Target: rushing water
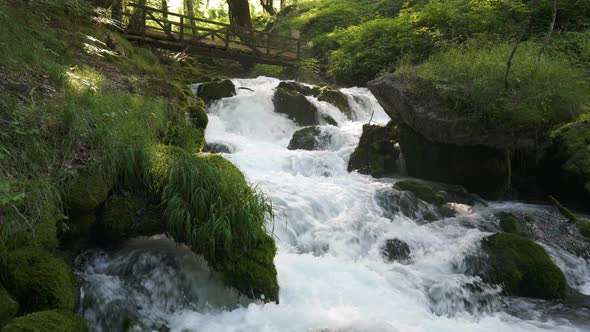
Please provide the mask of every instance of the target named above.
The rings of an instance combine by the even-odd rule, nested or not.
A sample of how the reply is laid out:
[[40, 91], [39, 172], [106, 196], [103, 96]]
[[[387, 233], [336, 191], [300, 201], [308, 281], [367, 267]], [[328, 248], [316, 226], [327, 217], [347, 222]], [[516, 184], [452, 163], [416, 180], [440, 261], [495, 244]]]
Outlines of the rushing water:
[[[348, 159], [358, 142], [363, 126], [373, 114], [372, 123], [385, 124], [389, 119], [367, 89], [343, 89], [353, 108], [357, 120], [349, 121], [332, 105], [309, 98], [321, 111], [333, 117], [340, 126], [323, 126], [323, 130], [331, 136], [330, 144], [322, 151], [291, 151], [286, 148], [297, 126], [284, 116], [273, 111], [272, 94], [279, 81], [270, 77], [247, 80], [233, 80], [236, 85], [254, 90], [239, 89], [237, 96], [221, 100], [210, 107], [209, 125], [206, 134], [207, 141], [227, 145], [233, 153], [225, 155], [245, 173], [249, 181], [270, 196], [277, 211], [274, 229], [279, 250], [275, 260], [280, 288], [280, 304], [265, 304], [251, 301], [224, 287], [217, 275], [209, 270], [205, 262], [187, 249], [161, 237], [132, 240], [122, 249], [108, 252], [97, 250], [85, 252], [76, 261], [78, 275], [82, 279], [80, 311], [97, 331], [413, 331], [516, 331], [549, 330], [571, 331], [588, 329], [590, 312], [573, 304], [500, 297], [500, 289], [483, 284], [478, 278], [466, 275], [465, 257], [477, 252], [479, 240], [498, 228], [494, 213], [501, 209], [523, 209], [518, 204], [510, 203], [477, 206], [455, 205], [457, 216], [427, 224], [384, 209], [379, 203], [379, 193], [390, 189], [394, 179], [379, 179], [347, 172]], [[553, 247], [545, 246], [558, 265], [563, 269], [572, 288], [590, 295], [590, 268], [585, 260]], [[382, 258], [381, 249], [385, 241], [394, 238], [405, 241], [411, 248], [411, 259], [403, 263], [387, 262]], [[544, 210], [538, 206], [528, 206], [529, 209]]]

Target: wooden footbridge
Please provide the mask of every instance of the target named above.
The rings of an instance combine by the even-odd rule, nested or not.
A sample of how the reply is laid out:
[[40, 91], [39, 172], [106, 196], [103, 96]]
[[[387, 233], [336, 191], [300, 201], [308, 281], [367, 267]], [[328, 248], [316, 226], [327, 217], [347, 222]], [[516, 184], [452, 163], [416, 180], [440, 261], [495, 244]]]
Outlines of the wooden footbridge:
[[128, 4], [134, 11], [122, 13], [123, 17], [121, 27], [123, 34], [130, 40], [148, 44], [160, 48], [207, 56], [228, 58], [241, 61], [284, 66], [293, 66], [298, 63], [301, 55], [301, 39], [283, 36], [199, 18], [164, 11], [160, 9], [134, 4]]

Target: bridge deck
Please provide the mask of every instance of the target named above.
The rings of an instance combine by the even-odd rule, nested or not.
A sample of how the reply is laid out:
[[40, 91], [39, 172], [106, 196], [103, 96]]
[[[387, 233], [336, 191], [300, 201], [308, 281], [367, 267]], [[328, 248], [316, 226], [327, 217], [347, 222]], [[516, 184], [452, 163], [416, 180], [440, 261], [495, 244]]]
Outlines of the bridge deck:
[[124, 13], [126, 18], [123, 25], [124, 32], [128, 39], [136, 40], [162, 48], [206, 55], [222, 57], [240, 60], [248, 60], [260, 63], [287, 66], [296, 65], [300, 59], [301, 43], [300, 39], [281, 36], [262, 31], [247, 29], [209, 20], [173, 13], [167, 13], [159, 9], [131, 4], [136, 10], [132, 13]]

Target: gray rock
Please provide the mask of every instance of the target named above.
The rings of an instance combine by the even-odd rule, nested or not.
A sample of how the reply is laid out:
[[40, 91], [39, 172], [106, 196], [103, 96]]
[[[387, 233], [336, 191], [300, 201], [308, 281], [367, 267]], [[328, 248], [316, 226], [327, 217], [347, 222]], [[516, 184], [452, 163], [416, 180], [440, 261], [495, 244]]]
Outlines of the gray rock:
[[211, 101], [234, 96], [236, 95], [236, 90], [235, 86], [232, 81], [228, 80], [223, 80], [221, 81], [207, 82], [203, 83], [198, 87], [197, 91], [197, 95], [201, 98], [207, 103]]
[[405, 262], [409, 261], [411, 252], [409, 245], [405, 242], [398, 239], [389, 239], [381, 249], [381, 254], [387, 261], [392, 262], [396, 261], [401, 262]]
[[295, 132], [289, 144], [288, 149], [291, 150], [321, 150], [327, 147], [331, 142], [331, 136], [327, 133], [322, 131], [320, 127], [316, 126], [312, 126], [301, 129]]

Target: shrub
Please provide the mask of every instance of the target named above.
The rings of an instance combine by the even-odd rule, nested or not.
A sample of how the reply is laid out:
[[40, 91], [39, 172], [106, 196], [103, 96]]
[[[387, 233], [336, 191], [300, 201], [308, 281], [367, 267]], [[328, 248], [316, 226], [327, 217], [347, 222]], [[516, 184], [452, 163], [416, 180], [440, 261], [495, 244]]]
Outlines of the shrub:
[[488, 118], [501, 125], [511, 125], [548, 126], [573, 120], [583, 111], [583, 107], [590, 99], [590, 90], [583, 74], [565, 58], [559, 54], [547, 52], [540, 54], [540, 45], [530, 42], [521, 44], [513, 60], [509, 81], [511, 85], [506, 89], [504, 83], [507, 59], [514, 45], [502, 43], [494, 45], [474, 42], [432, 55], [429, 59], [415, 68], [403, 65], [397, 73], [423, 77], [431, 80], [438, 90], [448, 96], [452, 109], [457, 112], [479, 112], [483, 118]]

